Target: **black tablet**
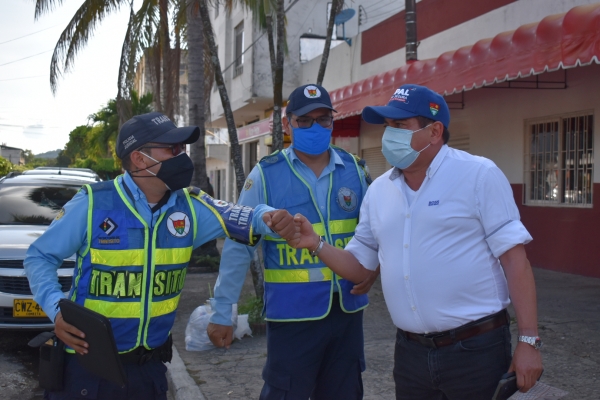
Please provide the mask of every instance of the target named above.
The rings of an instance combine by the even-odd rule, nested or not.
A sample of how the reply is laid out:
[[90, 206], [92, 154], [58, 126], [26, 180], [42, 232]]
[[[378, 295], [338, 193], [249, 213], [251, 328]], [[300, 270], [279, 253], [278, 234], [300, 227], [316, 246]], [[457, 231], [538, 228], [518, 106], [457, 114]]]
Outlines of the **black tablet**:
[[63, 319], [68, 323], [74, 326], [85, 333], [85, 340], [89, 345], [87, 354], [83, 355], [76, 353], [79, 363], [90, 372], [102, 378], [113, 382], [121, 386], [126, 386], [127, 379], [116, 345], [110, 322], [106, 317], [96, 312], [86, 308], [67, 299], [60, 299], [59, 304]]

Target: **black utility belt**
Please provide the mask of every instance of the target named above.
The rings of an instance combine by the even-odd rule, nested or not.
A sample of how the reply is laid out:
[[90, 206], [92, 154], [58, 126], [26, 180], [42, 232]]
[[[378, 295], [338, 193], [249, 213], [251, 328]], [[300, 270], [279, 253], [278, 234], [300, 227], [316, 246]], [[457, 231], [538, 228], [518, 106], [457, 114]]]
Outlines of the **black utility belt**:
[[119, 354], [122, 364], [137, 364], [142, 365], [152, 360], [158, 360], [164, 363], [172, 361], [172, 338], [169, 334], [167, 341], [162, 345], [154, 349], [147, 349], [144, 347], [140, 346], [129, 352]]

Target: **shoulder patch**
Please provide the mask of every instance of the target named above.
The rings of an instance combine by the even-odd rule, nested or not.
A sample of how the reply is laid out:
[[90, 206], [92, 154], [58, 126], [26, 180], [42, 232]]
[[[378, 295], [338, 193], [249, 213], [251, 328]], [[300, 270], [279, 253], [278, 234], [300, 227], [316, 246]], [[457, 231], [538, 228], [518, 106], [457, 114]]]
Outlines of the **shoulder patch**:
[[250, 189], [253, 185], [253, 183], [254, 183], [252, 179], [246, 179], [245, 185], [244, 186], [244, 190], [246, 190], [246, 191]]
[[64, 216], [65, 212], [65, 211], [64, 207], [63, 207], [56, 216], [55, 219], [55, 220], [59, 220], [60, 219]]

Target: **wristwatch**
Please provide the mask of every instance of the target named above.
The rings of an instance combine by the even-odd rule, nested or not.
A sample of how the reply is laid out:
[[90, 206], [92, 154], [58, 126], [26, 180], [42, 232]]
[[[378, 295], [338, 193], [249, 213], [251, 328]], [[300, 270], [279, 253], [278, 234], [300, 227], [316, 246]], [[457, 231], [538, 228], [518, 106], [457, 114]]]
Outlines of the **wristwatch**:
[[320, 235], [319, 242], [319, 243], [316, 249], [312, 251], [310, 251], [310, 254], [312, 257], [316, 257], [322, 249], [325, 242], [324, 238], [321, 236]]
[[536, 336], [518, 336], [518, 341], [526, 343], [532, 346], [537, 350], [538, 350], [542, 347], [543, 343], [540, 337]]

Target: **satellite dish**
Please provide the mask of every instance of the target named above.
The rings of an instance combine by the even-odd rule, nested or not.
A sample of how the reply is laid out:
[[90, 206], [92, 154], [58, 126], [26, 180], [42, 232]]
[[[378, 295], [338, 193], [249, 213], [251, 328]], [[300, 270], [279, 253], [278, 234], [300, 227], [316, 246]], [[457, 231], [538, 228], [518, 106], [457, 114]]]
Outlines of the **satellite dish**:
[[352, 18], [356, 13], [357, 12], [353, 9], [344, 9], [334, 17], [334, 22], [337, 25], [343, 24]]

